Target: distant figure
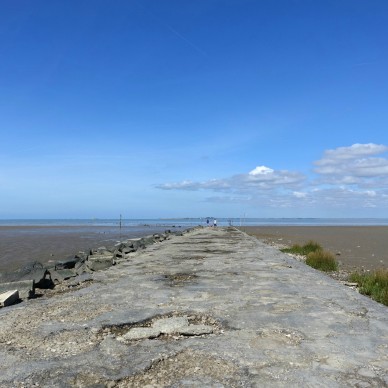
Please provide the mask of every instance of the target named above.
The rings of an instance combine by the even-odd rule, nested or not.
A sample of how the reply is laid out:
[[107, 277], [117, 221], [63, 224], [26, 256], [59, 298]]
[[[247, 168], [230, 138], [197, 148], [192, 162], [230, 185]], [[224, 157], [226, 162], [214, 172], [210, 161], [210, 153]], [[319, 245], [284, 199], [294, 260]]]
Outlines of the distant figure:
[[218, 220], [214, 219], [213, 224], [214, 227], [217, 227], [217, 221]]
[[206, 220], [207, 223], [208, 228], [209, 226], [209, 219], [207, 219], [207, 222]]

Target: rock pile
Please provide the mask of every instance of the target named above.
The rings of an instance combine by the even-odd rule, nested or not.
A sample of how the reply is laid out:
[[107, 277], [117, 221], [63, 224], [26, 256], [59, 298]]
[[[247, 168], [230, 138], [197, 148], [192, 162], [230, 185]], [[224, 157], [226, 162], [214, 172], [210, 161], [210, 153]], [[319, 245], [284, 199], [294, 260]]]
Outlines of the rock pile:
[[169, 239], [171, 235], [181, 235], [186, 232], [171, 232], [171, 230], [167, 230], [163, 233], [155, 234], [141, 238], [128, 239], [117, 244], [112, 248], [100, 247], [96, 249], [92, 249], [87, 252], [79, 252], [69, 259], [56, 262], [54, 266], [46, 267], [42, 264], [36, 261], [23, 268], [11, 273], [6, 273], [0, 274], [0, 307], [5, 307], [21, 301], [22, 300], [35, 297], [35, 292], [36, 288], [43, 289], [51, 289], [60, 284], [72, 278], [80, 278], [84, 279], [85, 274], [90, 274], [96, 271], [105, 270], [120, 261], [128, 260], [134, 252], [145, 248], [149, 245]]

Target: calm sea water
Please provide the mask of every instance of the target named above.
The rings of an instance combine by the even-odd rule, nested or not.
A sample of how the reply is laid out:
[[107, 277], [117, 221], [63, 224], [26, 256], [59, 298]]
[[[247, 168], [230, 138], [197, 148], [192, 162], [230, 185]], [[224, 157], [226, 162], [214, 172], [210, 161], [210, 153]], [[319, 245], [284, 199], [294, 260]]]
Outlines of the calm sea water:
[[[369, 226], [388, 225], [388, 218], [217, 218], [217, 225], [222, 226], [232, 225], [235, 226], [298, 226]], [[4, 219], [0, 221], [0, 226], [92, 226], [119, 227], [120, 223], [120, 219]], [[190, 227], [200, 225], [206, 225], [207, 218], [181, 218], [159, 219], [122, 219], [121, 222], [122, 227], [136, 227], [140, 228], [145, 227]], [[212, 223], [212, 217], [209, 218]]]

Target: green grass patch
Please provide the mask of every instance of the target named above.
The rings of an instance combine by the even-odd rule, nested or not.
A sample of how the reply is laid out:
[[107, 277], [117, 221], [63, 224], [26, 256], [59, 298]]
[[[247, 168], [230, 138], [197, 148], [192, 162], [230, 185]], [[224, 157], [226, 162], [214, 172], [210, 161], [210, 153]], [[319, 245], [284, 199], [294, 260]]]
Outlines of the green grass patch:
[[287, 248], [281, 249], [282, 252], [296, 254], [306, 256], [306, 264], [316, 269], [327, 272], [332, 271], [338, 271], [338, 264], [333, 254], [327, 251], [323, 250], [320, 244], [314, 241], [310, 240], [305, 245], [294, 244], [291, 248]]
[[338, 270], [338, 264], [333, 254], [327, 251], [321, 249], [316, 251], [308, 253], [306, 260], [306, 264], [314, 268], [325, 272], [336, 271]]
[[380, 269], [370, 273], [360, 273], [356, 272], [351, 274], [349, 278], [352, 282], [358, 283], [360, 293], [361, 293], [370, 297], [376, 301], [388, 306], [388, 269]]
[[291, 248], [287, 248], [281, 249], [282, 252], [296, 254], [307, 256], [309, 253], [314, 252], [319, 250], [323, 250], [319, 243], [311, 240], [302, 246], [298, 244], [294, 244]]

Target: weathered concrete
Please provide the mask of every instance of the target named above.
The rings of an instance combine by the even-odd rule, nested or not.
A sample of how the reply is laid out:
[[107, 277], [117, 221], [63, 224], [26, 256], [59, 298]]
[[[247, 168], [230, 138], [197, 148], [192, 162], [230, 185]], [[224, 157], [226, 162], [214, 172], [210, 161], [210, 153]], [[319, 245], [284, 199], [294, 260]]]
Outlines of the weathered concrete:
[[23, 281], [18, 281], [7, 283], [0, 283], [0, 292], [5, 292], [17, 289], [19, 294], [19, 298], [25, 299], [33, 297], [35, 294], [35, 284], [34, 280], [21, 280]]
[[111, 253], [107, 255], [105, 254], [101, 254], [91, 255], [89, 256], [87, 261], [86, 262], [86, 266], [92, 271], [98, 271], [106, 269], [115, 264], [114, 258], [112, 253]]
[[90, 286], [47, 298], [39, 298], [0, 310], [0, 386], [11, 387], [38, 385], [42, 387], [95, 386], [139, 387], [150, 386], [302, 387], [388, 387], [388, 309], [255, 239], [233, 229], [204, 228], [149, 246], [145, 250], [132, 253], [131, 259], [101, 272], [95, 272]]
[[4, 293], [0, 293], [0, 307], [4, 307], [9, 306], [15, 303], [19, 300], [19, 294], [18, 290], [12, 290]]
[[77, 275], [75, 271], [73, 271], [70, 269], [62, 269], [58, 270], [50, 270], [50, 276], [53, 283], [56, 284], [63, 282], [63, 281], [71, 278], [76, 276]]

